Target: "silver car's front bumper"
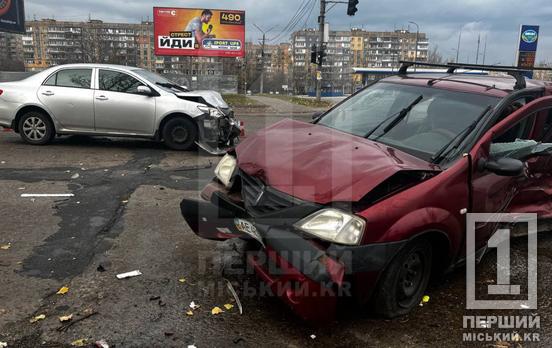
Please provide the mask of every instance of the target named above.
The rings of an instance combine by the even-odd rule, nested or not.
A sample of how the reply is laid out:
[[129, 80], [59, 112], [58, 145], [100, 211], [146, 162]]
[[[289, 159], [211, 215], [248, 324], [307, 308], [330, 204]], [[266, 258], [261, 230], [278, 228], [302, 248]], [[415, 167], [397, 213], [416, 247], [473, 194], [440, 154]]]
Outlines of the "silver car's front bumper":
[[221, 155], [226, 154], [228, 150], [234, 147], [238, 143], [241, 132], [240, 126], [240, 122], [233, 117], [233, 112], [229, 112], [226, 117], [216, 118], [211, 117], [208, 115], [203, 115], [197, 118], [196, 118], [200, 135], [199, 139], [196, 143], [198, 146], [207, 152], [214, 155]]

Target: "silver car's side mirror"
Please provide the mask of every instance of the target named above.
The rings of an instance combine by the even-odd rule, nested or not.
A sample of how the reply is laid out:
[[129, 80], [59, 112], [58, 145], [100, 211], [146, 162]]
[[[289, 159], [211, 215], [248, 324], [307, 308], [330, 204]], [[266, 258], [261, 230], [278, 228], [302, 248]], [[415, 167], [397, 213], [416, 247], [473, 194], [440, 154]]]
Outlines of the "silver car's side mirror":
[[153, 95], [152, 89], [147, 86], [138, 86], [137, 89], [138, 94], [149, 96]]

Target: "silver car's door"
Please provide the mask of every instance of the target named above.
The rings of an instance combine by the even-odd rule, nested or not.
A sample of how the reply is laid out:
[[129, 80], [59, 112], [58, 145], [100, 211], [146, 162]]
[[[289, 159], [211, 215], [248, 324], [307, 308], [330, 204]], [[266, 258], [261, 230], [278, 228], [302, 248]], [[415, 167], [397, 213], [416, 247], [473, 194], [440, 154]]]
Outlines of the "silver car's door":
[[94, 131], [94, 107], [93, 102], [94, 92], [91, 88], [92, 74], [93, 69], [80, 68], [78, 69], [63, 69], [58, 71], [49, 77], [38, 90], [38, 98], [52, 115], [61, 125], [64, 130], [85, 131]]
[[95, 123], [96, 131], [100, 132], [139, 135], [154, 135], [154, 129], [156, 105], [156, 98], [151, 96], [140, 95], [137, 90], [139, 86], [146, 85], [129, 74], [120, 71], [108, 69], [98, 69], [98, 88], [95, 92], [94, 100], [95, 110]]

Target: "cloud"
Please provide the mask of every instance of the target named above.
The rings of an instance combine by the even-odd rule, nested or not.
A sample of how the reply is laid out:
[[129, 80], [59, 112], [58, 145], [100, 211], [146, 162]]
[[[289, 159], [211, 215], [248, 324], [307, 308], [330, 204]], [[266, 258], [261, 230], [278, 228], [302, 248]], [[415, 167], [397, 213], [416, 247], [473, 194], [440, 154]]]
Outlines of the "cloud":
[[[333, 29], [347, 29], [353, 27], [362, 27], [368, 30], [393, 30], [397, 28], [408, 28], [408, 21], [414, 21], [419, 24], [422, 31], [428, 33], [432, 47], [436, 45], [445, 57], [455, 57], [459, 34], [462, 29], [461, 60], [475, 62], [478, 35], [482, 36], [481, 51], [483, 53], [483, 41], [487, 37], [487, 63], [514, 64], [518, 31], [521, 24], [541, 24], [541, 35], [539, 52], [537, 60], [548, 60], [552, 53], [552, 0], [529, 0], [524, 3], [517, 0], [390, 0], [383, 1], [360, 0], [359, 11], [355, 17], [347, 17], [345, 5], [338, 5], [329, 12], [328, 19]], [[27, 18], [38, 18], [53, 17], [60, 20], [84, 20], [90, 17], [107, 21], [136, 22], [152, 17], [154, 6], [205, 7], [205, 1], [195, 0], [180, 1], [170, 0], [157, 1], [141, 0], [26, 0]], [[303, 2], [316, 0], [281, 0], [277, 1], [245, 0], [211, 0], [208, 5], [213, 8], [235, 8], [247, 10], [247, 35], [249, 40], [256, 41], [260, 33], [252, 26], [253, 22], [265, 28], [277, 26], [272, 35], [279, 34]], [[307, 22], [306, 15], [296, 28], [301, 28], [306, 24], [310, 27], [315, 27], [319, 9], [315, 5]], [[290, 36], [285, 33], [281, 37], [286, 39]]]

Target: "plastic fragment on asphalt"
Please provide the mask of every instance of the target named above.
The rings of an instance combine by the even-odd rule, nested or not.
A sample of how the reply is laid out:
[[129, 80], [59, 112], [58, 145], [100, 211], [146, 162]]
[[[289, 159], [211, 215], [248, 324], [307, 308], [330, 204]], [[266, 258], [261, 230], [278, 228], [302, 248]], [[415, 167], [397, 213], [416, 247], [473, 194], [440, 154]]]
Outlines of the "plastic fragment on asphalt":
[[71, 179], [75, 180], [73, 179], [77, 179], [81, 176], [80, 175], [79, 173], [75, 173], [75, 174], [71, 176]]
[[219, 307], [214, 307], [211, 312], [213, 316], [214, 315], [217, 315], [223, 313], [223, 310]]
[[8, 346], [7, 342], [0, 342], [0, 348], [7, 348]]
[[55, 197], [74, 197], [74, 194], [21, 194], [21, 198], [36, 198]]
[[522, 304], [519, 306], [523, 309], [529, 309], [530, 307], [528, 305]]
[[231, 310], [234, 306], [235, 305], [229, 304], [224, 304], [225, 309], [227, 310]]
[[64, 316], [60, 316], [59, 318], [60, 322], [67, 322], [72, 320], [73, 316], [73, 314], [69, 314], [71, 315]]
[[123, 279], [140, 276], [143, 274], [138, 270], [134, 271], [120, 274], [117, 275], [118, 280], [119, 279]]
[[79, 347], [83, 347], [87, 345], [87, 339], [79, 339], [72, 342], [71, 341], [71, 346]]
[[194, 345], [188, 345], [187, 348], [198, 348]]
[[32, 323], [35, 323], [42, 320], [46, 319], [46, 315], [42, 314], [37, 316], [36, 316], [29, 320], [31, 321], [28, 322]]
[[198, 305], [193, 301], [192, 301], [189, 306], [192, 310], [199, 309], [200, 307], [200, 305]]
[[227, 279], [225, 279], [227, 283], [227, 288], [230, 292], [234, 298], [239, 309], [240, 315], [244, 314], [243, 313], [243, 308], [240, 300], [233, 286], [229, 280]]
[[61, 288], [60, 288], [58, 292], [55, 294], [60, 295], [64, 295], [69, 292], [69, 288], [65, 286]]
[[317, 336], [313, 334], [309, 337], [314, 340], [314, 338], [315, 340]]
[[9, 244], [4, 244], [0, 245], [0, 250], [9, 250], [11, 247], [11, 243], [7, 243]]
[[181, 283], [185, 283], [186, 282], [186, 278], [180, 278], [178, 281]]
[[95, 342], [95, 346], [98, 348], [109, 348], [109, 345], [106, 340], [100, 340]]

